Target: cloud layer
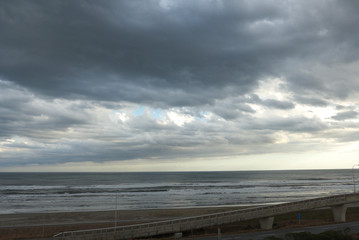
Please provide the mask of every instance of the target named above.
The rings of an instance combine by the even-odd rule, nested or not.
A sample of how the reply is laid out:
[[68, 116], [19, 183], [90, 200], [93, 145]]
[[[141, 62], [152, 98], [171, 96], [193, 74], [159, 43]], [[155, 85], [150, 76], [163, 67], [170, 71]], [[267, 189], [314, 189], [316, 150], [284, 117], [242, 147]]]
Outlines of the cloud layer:
[[257, 156], [263, 154], [286, 154], [334, 151], [357, 144], [359, 72], [359, 35], [357, 30], [359, 5], [356, 1], [341, 2], [332, 0], [294, 1], [192, 1], [153, 0], [149, 1], [109, 1], [103, 2], [88, 0], [70, 2], [58, 1], [36, 1], [14, 0], [0, 5], [0, 28], [2, 32], [0, 39], [0, 166], [7, 168], [19, 166], [46, 165], [82, 162], [151, 161], [190, 162], [198, 159], [229, 158], [239, 163], [244, 156]]

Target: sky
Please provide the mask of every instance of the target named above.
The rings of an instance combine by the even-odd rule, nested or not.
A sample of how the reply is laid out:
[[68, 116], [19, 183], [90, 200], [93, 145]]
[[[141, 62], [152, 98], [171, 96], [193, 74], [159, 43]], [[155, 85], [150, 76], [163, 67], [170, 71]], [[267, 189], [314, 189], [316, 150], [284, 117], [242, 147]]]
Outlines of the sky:
[[359, 162], [359, 13], [359, 2], [355, 0], [170, 0], [79, 0], [75, 1], [53, 0], [0, 0], [0, 171], [192, 171], [303, 169], [319, 169], [350, 168]]

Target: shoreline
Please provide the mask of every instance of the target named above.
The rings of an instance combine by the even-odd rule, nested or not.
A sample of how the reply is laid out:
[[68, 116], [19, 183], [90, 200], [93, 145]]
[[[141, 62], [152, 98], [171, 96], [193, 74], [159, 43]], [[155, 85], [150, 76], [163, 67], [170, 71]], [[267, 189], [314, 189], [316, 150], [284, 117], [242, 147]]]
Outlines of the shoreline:
[[[197, 206], [179, 207], [157, 208], [129, 208], [131, 209], [118, 208], [117, 211], [147, 211], [150, 210], [150, 211], [155, 210], [175, 210], [198, 209], [208, 209], [215, 208], [213, 209], [220, 208], [233, 208], [237, 209], [255, 207], [272, 205], [285, 203], [287, 202], [274, 202], [270, 203], [257, 203], [241, 204], [223, 205], [219, 205]], [[36, 212], [26, 211], [20, 212], [22, 211], [16, 212], [0, 212], [0, 216], [3, 215], [8, 215], [37, 214], [41, 214], [72, 213], [103, 212], [107, 212], [116, 211], [115, 209], [100, 209], [84, 210], [80, 210], [76, 209], [74, 210], [70, 210], [62, 211], [58, 210], [40, 211]]]

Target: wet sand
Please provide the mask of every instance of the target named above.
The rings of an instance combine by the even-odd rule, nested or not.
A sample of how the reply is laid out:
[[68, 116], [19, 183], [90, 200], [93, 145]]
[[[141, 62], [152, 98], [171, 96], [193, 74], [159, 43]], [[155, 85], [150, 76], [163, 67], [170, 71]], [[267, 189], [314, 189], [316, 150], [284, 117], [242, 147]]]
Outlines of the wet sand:
[[10, 214], [0, 214], [0, 239], [16, 239], [27, 238], [50, 237], [57, 233], [65, 231], [89, 229], [94, 228], [118, 226], [156, 221], [193, 216], [237, 209], [233, 207], [214, 207], [212, 208], [197, 208], [175, 209], [158, 209], [136, 210], [101, 211], [83, 212], [70, 212], [48, 213], [32, 213]]

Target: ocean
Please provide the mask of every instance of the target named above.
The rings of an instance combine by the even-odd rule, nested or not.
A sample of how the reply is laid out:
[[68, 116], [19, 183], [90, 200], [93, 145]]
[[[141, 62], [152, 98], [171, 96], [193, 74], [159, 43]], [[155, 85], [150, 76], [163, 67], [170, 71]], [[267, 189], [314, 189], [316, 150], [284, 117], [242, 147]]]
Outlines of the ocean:
[[0, 214], [18, 213], [84, 211], [90, 211], [122, 209], [186, 208], [193, 207], [238, 206], [282, 203], [312, 198], [353, 192], [353, 171], [349, 170], [312, 170], [278, 171], [247, 171], [225, 172], [164, 172], [158, 173], [154, 172], [148, 173], [0, 173]]

